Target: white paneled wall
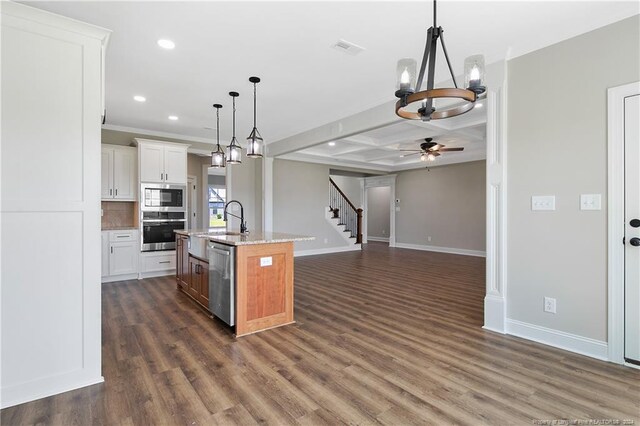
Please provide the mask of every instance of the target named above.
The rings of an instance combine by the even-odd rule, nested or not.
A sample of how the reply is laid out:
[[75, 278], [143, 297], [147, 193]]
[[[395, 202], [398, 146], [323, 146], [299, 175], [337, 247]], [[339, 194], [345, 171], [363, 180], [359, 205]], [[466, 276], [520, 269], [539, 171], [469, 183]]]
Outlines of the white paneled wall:
[[0, 405], [5, 407], [102, 381], [101, 370], [100, 223], [100, 124], [102, 109], [102, 52], [109, 35], [108, 31], [15, 3], [2, 2], [1, 52], [2, 114], [0, 155], [1, 241], [1, 358]]

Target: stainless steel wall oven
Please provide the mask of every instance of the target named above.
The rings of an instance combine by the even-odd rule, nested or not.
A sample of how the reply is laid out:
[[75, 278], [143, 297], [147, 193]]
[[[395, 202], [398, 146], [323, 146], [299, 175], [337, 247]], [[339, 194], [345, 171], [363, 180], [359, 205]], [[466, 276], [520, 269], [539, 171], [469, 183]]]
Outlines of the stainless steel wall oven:
[[156, 212], [142, 211], [142, 233], [141, 251], [145, 252], [148, 251], [175, 250], [175, 230], [181, 230], [185, 229], [186, 221], [186, 216], [185, 212]]

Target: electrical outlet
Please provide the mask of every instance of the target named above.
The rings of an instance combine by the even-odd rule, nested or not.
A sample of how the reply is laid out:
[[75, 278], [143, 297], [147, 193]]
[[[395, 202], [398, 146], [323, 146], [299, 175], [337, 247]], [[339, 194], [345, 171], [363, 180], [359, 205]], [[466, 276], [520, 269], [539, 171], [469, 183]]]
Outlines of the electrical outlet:
[[546, 210], [548, 211], [552, 211], [556, 209], [555, 204], [555, 196], [552, 195], [548, 196], [531, 196], [531, 210], [536, 211], [542, 211]]
[[382, 235], [386, 235], [386, 230], [382, 230]]
[[328, 244], [328, 238], [324, 238], [324, 244]]
[[427, 241], [430, 242], [432, 241], [432, 237], [431, 236], [427, 236]]
[[546, 312], [555, 314], [556, 312], [556, 299], [554, 298], [548, 297], [544, 297], [544, 311]]

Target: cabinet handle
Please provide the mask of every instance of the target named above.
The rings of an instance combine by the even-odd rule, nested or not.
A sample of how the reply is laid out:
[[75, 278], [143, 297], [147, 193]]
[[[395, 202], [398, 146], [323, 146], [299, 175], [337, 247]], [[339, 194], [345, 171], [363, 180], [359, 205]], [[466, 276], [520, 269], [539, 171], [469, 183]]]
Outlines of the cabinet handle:
[[110, 247], [110, 251], [112, 255], [113, 253], [113, 247]]
[[111, 189], [110, 188], [109, 193], [110, 196], [113, 195], [113, 190]]
[[170, 261], [160, 261], [159, 264], [166, 264], [170, 263]]
[[128, 235], [117, 235], [116, 238], [127, 238], [130, 236]]
[[164, 180], [163, 175], [163, 173], [161, 173], [161, 181]]
[[117, 197], [118, 193], [118, 189], [115, 189], [115, 194]]
[[165, 173], [165, 181], [168, 181], [168, 175], [169, 174]]

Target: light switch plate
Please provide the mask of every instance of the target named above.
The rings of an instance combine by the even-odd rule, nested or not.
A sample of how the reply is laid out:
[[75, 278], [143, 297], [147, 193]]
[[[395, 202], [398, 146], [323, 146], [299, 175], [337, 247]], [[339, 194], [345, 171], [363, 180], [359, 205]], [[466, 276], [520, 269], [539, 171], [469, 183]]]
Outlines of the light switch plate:
[[261, 257], [260, 260], [260, 265], [261, 267], [270, 266], [272, 265], [272, 257], [270, 256], [268, 257]]
[[580, 199], [580, 210], [601, 210], [601, 194], [581, 194]]
[[536, 211], [555, 211], [555, 195], [550, 195], [548, 196], [531, 196], [531, 210]]

